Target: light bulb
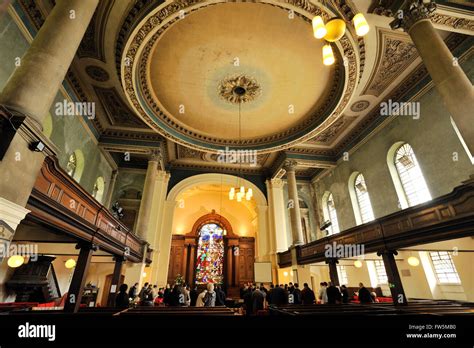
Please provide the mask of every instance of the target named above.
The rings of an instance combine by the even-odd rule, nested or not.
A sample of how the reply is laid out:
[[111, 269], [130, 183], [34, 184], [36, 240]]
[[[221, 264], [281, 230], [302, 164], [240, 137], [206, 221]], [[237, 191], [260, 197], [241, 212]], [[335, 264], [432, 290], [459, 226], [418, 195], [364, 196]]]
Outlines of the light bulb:
[[244, 195], [240, 192], [238, 192], [237, 195], [237, 202], [241, 202], [242, 201], [242, 197]]
[[240, 188], [240, 193], [245, 194], [245, 188], [246, 187], [242, 186]]
[[323, 46], [323, 61], [324, 65], [328, 66], [333, 64], [335, 61], [334, 55], [331, 46], [328, 44]]
[[325, 28], [324, 22], [321, 16], [315, 16], [312, 21], [313, 31], [315, 38], [320, 39], [324, 38], [324, 37], [327, 33], [326, 26]]
[[418, 266], [420, 262], [418, 258], [413, 256], [410, 256], [407, 261], [410, 266], [414, 266], [414, 267]]
[[362, 261], [358, 260], [357, 259], [354, 263], [354, 266], [357, 268], [361, 268], [363, 265]]
[[233, 188], [231, 188], [229, 192], [229, 199], [232, 200], [234, 199], [235, 193], [235, 189]]
[[247, 192], [247, 194], [251, 197], [253, 197], [253, 191], [250, 187]]
[[7, 263], [9, 267], [14, 268], [20, 267], [24, 262], [25, 260], [23, 256], [19, 255], [13, 255], [8, 259]]
[[369, 31], [370, 29], [369, 25], [367, 21], [362, 13], [358, 13], [353, 17], [353, 21], [357, 36], [362, 36], [366, 35]]
[[248, 202], [251, 198], [251, 196], [249, 192], [246, 192], [248, 193], [244, 196], [246, 196], [246, 200], [248, 200]]

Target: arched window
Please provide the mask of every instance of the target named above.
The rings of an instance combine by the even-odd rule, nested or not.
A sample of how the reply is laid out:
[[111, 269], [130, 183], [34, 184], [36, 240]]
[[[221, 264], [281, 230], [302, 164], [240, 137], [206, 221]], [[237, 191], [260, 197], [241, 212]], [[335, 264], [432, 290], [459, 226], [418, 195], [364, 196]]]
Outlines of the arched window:
[[364, 176], [360, 173], [355, 172], [351, 176], [349, 180], [349, 189], [352, 203], [356, 219], [357, 224], [365, 223], [374, 220], [374, 216], [370, 199], [367, 187], [365, 181]]
[[328, 235], [330, 235], [340, 232], [338, 223], [337, 214], [334, 202], [332, 193], [327, 192], [323, 201], [323, 211], [324, 217], [327, 222], [328, 219], [331, 223], [331, 226], [327, 227]]
[[[412, 147], [407, 143], [402, 143], [396, 150], [392, 160], [395, 167], [398, 178], [398, 182], [403, 188], [402, 192], [399, 190], [396, 192], [403, 197], [399, 200], [403, 209], [404, 208], [412, 206], [431, 200], [431, 196]], [[397, 187], [397, 183], [395, 180], [395, 184]]]
[[197, 252], [196, 283], [201, 284], [213, 283], [220, 284], [223, 282], [223, 268], [224, 246], [224, 231], [222, 227], [215, 223], [209, 223], [202, 226], [199, 231], [199, 236]]
[[105, 187], [105, 182], [102, 176], [101, 176], [97, 178], [95, 183], [94, 186], [92, 194], [95, 199], [101, 203], [102, 203], [103, 196]]
[[77, 162], [77, 158], [75, 153], [74, 152], [69, 155], [69, 157], [68, 162], [66, 166], [66, 170], [68, 175], [72, 177], [74, 177], [75, 171], [76, 173]]

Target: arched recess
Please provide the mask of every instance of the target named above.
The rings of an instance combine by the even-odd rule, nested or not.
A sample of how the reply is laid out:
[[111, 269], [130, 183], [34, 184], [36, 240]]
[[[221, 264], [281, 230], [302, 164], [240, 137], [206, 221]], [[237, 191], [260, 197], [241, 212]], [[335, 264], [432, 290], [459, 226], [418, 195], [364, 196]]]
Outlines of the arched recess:
[[[156, 264], [161, 266], [157, 270], [157, 283], [164, 286], [168, 280], [168, 275], [174, 211], [179, 207], [179, 200], [180, 194], [196, 186], [204, 184], [219, 184], [230, 186], [235, 186], [238, 178], [232, 175], [215, 173], [206, 173], [192, 176], [185, 179], [174, 186], [167, 195], [164, 203], [162, 217], [159, 222], [157, 243], [154, 245], [155, 249], [160, 251]], [[257, 221], [256, 260], [261, 261], [270, 261], [270, 255], [274, 255], [275, 242], [269, 239], [275, 237], [270, 235], [269, 230], [267, 199], [261, 190], [254, 184], [246, 179], [240, 178], [240, 182], [248, 188], [252, 188], [253, 194], [254, 201], [255, 199], [258, 222]]]

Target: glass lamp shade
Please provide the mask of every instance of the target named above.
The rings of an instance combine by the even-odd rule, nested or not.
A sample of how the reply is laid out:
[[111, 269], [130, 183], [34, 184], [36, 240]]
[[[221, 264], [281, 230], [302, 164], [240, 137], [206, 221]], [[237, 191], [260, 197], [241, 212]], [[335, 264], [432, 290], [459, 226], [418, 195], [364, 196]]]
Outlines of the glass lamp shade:
[[246, 187], [242, 186], [240, 188], [240, 193], [245, 194], [245, 188]]
[[71, 269], [74, 268], [76, 265], [76, 261], [73, 259], [69, 259], [65, 262], [65, 266], [67, 269]]
[[329, 44], [323, 46], [323, 64], [327, 66], [334, 64], [335, 60], [334, 56], [333, 51], [330, 45]]
[[251, 197], [253, 197], [253, 192], [252, 188], [250, 188], [247, 190], [247, 194]]
[[357, 259], [354, 263], [354, 266], [357, 268], [361, 268], [363, 265], [362, 261], [358, 260]]
[[358, 13], [353, 17], [353, 21], [357, 36], [363, 36], [367, 34], [369, 32], [370, 28], [367, 21], [362, 13]]
[[17, 268], [21, 266], [24, 262], [25, 260], [23, 256], [19, 255], [14, 255], [10, 257], [7, 262], [8, 266], [12, 268]]
[[324, 22], [321, 16], [315, 16], [312, 21], [313, 31], [315, 38], [320, 39], [324, 38], [326, 36], [327, 32], [327, 30], [324, 24]]
[[420, 262], [419, 259], [413, 256], [410, 256], [407, 261], [410, 266], [414, 266], [414, 267], [418, 266]]
[[237, 198], [237, 202], [241, 202], [242, 200], [243, 194], [241, 192], [237, 192], [236, 196]]
[[247, 192], [245, 196], [246, 196], [246, 200], [249, 201], [251, 198], [251, 192]]
[[326, 25], [327, 34], [323, 37], [326, 41], [333, 42], [337, 41], [344, 35], [346, 27], [346, 24], [344, 20], [338, 18], [334, 18], [329, 21]]
[[229, 192], [229, 199], [232, 200], [234, 199], [235, 195], [235, 188], [231, 188]]

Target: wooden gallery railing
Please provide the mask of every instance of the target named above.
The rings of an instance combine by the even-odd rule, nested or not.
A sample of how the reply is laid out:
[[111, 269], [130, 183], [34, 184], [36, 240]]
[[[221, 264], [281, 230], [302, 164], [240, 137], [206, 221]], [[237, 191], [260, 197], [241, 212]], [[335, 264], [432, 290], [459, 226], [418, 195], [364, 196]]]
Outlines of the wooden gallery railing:
[[[360, 244], [364, 246], [364, 252], [369, 253], [387, 250], [395, 250], [417, 245], [453, 239], [474, 235], [474, 177], [460, 185], [450, 193], [427, 202], [389, 215], [370, 222], [315, 241], [301, 246], [296, 246], [297, 264], [306, 264], [325, 261], [326, 246], [334, 243], [344, 245]], [[278, 254], [278, 262], [280, 267], [286, 267], [291, 266], [291, 251], [289, 250]]]
[[117, 219], [103, 206], [98, 202], [74, 180], [60, 168], [56, 158], [46, 157], [26, 207], [32, 212], [27, 215], [27, 219], [45, 225], [54, 230], [71, 236], [80, 241], [90, 242], [105, 251], [117, 256], [125, 256], [127, 260], [134, 262], [141, 262], [145, 258], [146, 262], [151, 262], [151, 253], [146, 242], [142, 240]]

